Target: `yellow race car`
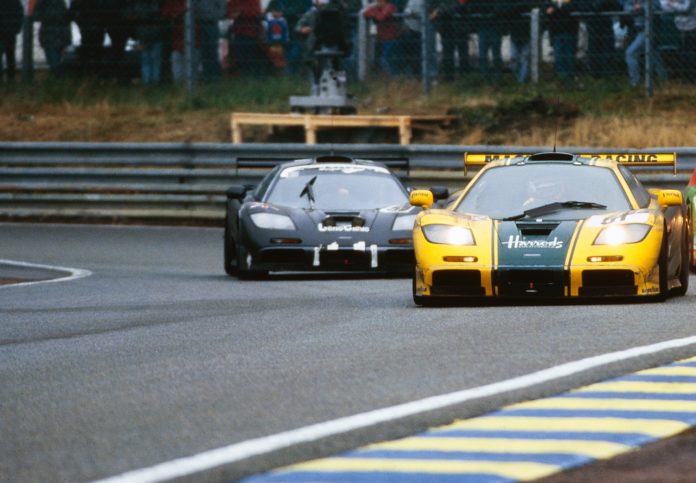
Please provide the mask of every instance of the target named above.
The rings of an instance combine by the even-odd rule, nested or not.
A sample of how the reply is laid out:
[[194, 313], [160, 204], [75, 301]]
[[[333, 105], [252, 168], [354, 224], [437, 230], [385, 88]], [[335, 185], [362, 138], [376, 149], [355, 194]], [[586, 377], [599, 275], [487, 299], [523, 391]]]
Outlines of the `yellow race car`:
[[676, 190], [645, 189], [627, 166], [640, 166], [652, 169], [668, 166], [676, 170], [676, 154], [624, 155], [583, 155], [549, 152], [526, 156], [469, 154], [465, 155], [465, 166], [480, 165], [481, 169], [456, 199], [443, 209], [434, 207], [433, 194], [427, 190], [416, 190], [410, 193], [411, 204], [425, 208], [416, 218], [413, 235], [416, 264], [413, 279], [413, 299], [417, 305], [430, 305], [450, 299], [498, 297], [502, 298], [645, 297], [662, 301], [670, 294], [683, 295], [688, 290], [689, 270], [688, 236], [682, 193]]

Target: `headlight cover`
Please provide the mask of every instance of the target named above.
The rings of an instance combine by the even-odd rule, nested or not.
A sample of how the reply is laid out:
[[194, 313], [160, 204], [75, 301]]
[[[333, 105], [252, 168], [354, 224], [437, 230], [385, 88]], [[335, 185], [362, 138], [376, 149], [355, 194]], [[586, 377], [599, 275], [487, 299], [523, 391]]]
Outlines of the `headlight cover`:
[[429, 225], [422, 226], [422, 230], [426, 239], [432, 243], [465, 246], [472, 246], [476, 244], [471, 230], [464, 227], [439, 224], [431, 224]]
[[392, 231], [407, 230], [412, 230], [414, 225], [416, 214], [412, 215], [408, 215], [396, 217], [392, 227]]
[[291, 218], [285, 215], [260, 212], [251, 214], [250, 217], [253, 223], [258, 227], [264, 229], [291, 230], [297, 230]]
[[637, 243], [643, 240], [647, 235], [652, 225], [634, 223], [634, 224], [613, 225], [605, 228], [601, 231], [595, 240], [593, 245], [606, 245], [615, 246], [625, 244]]

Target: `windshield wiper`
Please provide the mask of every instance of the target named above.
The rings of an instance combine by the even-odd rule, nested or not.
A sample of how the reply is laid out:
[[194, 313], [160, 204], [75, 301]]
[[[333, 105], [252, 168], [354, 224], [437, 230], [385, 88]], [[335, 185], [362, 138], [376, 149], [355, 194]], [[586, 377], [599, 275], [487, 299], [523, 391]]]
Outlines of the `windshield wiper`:
[[299, 197], [307, 196], [311, 210], [314, 208], [315, 198], [313, 186], [317, 178], [316, 174], [315, 176], [310, 179], [305, 185], [301, 193], [300, 193]]
[[571, 209], [575, 208], [580, 209], [604, 209], [608, 206], [599, 203], [580, 201], [567, 201], [565, 202], [554, 202], [539, 206], [525, 211], [521, 214], [503, 218], [503, 221], [512, 221], [524, 218], [534, 218], [559, 211], [563, 209]]

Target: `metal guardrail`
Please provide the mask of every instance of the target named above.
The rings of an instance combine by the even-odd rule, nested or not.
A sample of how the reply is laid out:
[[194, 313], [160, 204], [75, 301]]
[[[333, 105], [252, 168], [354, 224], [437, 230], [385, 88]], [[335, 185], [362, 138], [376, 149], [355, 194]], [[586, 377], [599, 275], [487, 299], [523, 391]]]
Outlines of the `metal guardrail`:
[[[269, 169], [257, 168], [261, 163], [271, 166], [278, 162], [333, 153], [381, 161], [393, 167], [406, 184], [414, 186], [445, 185], [451, 188], [461, 188], [472, 175], [464, 172], [463, 153], [531, 153], [547, 151], [548, 147], [496, 147], [485, 146], [362, 144], [321, 145], [289, 144], [206, 144], [54, 143], [0, 143], [0, 219], [4, 220], [99, 221], [124, 221], [205, 224], [220, 224], [224, 216], [225, 189], [232, 184], [254, 185]], [[679, 155], [677, 175], [660, 173], [647, 169], [638, 170], [638, 175], [645, 184], [682, 189], [696, 166], [696, 147], [646, 150], [652, 152], [675, 152]], [[617, 150], [582, 148], [562, 148], [558, 151], [593, 153], [611, 153]], [[623, 150], [638, 153], [642, 150]]]

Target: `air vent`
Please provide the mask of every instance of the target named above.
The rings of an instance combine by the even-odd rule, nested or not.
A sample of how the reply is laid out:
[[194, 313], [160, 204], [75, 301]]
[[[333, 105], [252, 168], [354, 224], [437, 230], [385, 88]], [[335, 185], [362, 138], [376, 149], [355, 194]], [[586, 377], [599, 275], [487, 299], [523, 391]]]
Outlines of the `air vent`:
[[334, 155], [331, 156], [327, 155], [328, 156], [321, 156], [314, 159], [315, 163], [352, 163], [355, 161], [351, 158], [346, 156]]
[[518, 222], [517, 225], [518, 229], [523, 236], [536, 237], [545, 237], [549, 235], [558, 227], [558, 223], [522, 223]]
[[573, 161], [576, 156], [570, 153], [554, 152], [546, 152], [544, 153], [538, 153], [531, 155], [527, 158], [527, 161]]

